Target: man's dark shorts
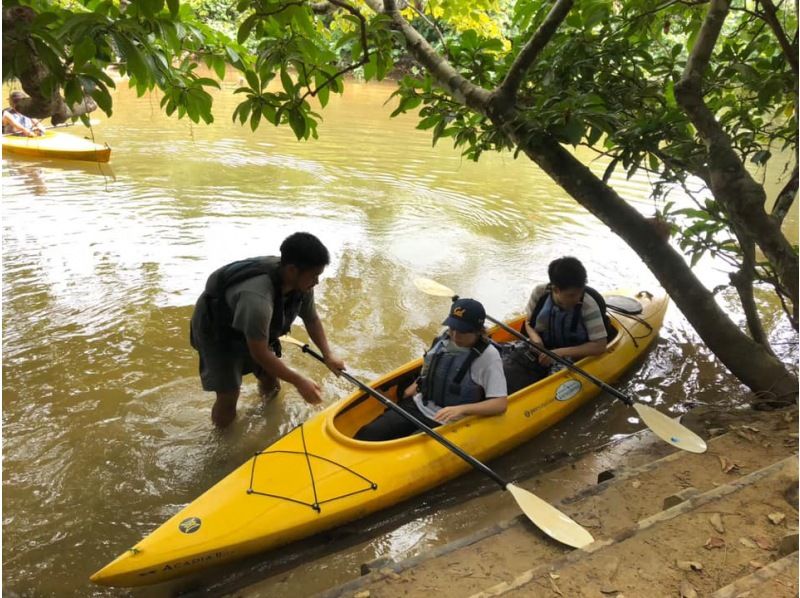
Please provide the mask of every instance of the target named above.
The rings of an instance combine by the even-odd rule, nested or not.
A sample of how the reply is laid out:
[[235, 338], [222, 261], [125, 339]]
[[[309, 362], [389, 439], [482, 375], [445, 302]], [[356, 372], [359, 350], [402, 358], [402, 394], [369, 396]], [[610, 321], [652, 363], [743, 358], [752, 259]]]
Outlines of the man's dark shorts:
[[253, 373], [258, 379], [265, 375], [264, 370], [253, 360], [243, 339], [236, 341], [218, 340], [209, 334], [197, 333], [192, 322], [190, 326], [190, 336], [191, 344], [199, 352], [199, 370], [202, 386], [205, 391], [220, 392], [234, 391], [241, 387], [243, 374]]

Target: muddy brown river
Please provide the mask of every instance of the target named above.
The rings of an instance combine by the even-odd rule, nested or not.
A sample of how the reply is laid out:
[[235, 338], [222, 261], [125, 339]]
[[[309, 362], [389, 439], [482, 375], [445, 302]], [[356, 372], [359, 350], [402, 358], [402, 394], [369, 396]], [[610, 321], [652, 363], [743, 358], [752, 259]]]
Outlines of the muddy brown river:
[[[636, 255], [527, 160], [489, 153], [477, 164], [465, 160], [445, 141], [434, 147], [411, 115], [389, 120], [391, 84], [353, 84], [324, 111], [319, 141], [297, 143], [289, 129], [264, 125], [255, 133], [230, 122], [237, 80], [231, 75], [215, 101], [216, 123], [202, 127], [162, 115], [157, 94], [137, 98], [124, 82], [115, 94], [114, 116], [99, 115], [92, 134], [113, 148], [109, 167], [3, 156], [3, 589], [10, 596], [160, 596], [189, 591], [219, 595], [245, 580], [268, 576], [326, 554], [325, 566], [308, 567], [308, 577], [295, 573], [280, 588], [290, 596], [303, 595], [347, 578], [365, 560], [409, 554], [444, 541], [486, 514], [464, 513], [461, 521], [440, 519], [437, 507], [493, 491], [492, 483], [472, 474], [402, 506], [330, 534], [193, 579], [138, 592], [92, 586], [87, 576], [151, 531], [250, 456], [315, 413], [292, 388], [268, 405], [259, 400], [252, 378], [244, 384], [237, 422], [223, 434], [214, 431], [210, 421], [212, 397], [200, 388], [195, 354], [188, 344], [188, 318], [209, 272], [241, 257], [276, 253], [282, 238], [299, 229], [313, 232], [329, 246], [333, 260], [316, 292], [330, 341], [355, 375], [368, 380], [422, 354], [447, 311], [447, 301], [419, 294], [411, 282], [416, 275], [435, 278], [464, 295], [481, 299], [495, 318], [519, 313], [550, 260], [569, 253], [582, 259], [590, 272], [590, 284], [602, 290], [655, 287], [654, 279]], [[740, 388], [700, 343], [682, 315], [672, 306], [657, 346], [619, 387], [675, 415], [689, 405], [735, 397]], [[534, 473], [555, 456], [589, 450], [642, 428], [630, 411], [606, 399], [595, 401], [569, 420], [496, 462], [499, 473], [510, 478]], [[786, 359], [796, 359], [796, 340], [768, 295], [759, 295], [776, 348]], [[352, 390], [310, 359], [289, 352], [287, 361], [320, 381], [329, 404]], [[653, 213], [649, 180], [620, 174], [613, 184], [644, 213]], [[726, 280], [723, 265], [705, 260], [697, 268], [711, 286]], [[736, 302], [723, 293], [719, 298], [738, 318]], [[796, 207], [785, 224], [797, 238]], [[769, 187], [772, 194], [782, 183], [775, 172]]]

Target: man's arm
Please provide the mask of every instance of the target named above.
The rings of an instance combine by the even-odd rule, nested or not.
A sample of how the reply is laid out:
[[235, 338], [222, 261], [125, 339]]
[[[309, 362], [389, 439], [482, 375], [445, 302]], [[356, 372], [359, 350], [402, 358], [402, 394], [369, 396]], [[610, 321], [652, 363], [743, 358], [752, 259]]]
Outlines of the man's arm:
[[4, 113], [2, 121], [4, 125], [10, 125], [15, 132], [21, 132], [26, 136], [30, 137], [34, 136], [34, 132], [28, 129], [18, 122], [8, 113]]
[[304, 321], [305, 326], [310, 338], [313, 342], [320, 350], [329, 369], [338, 375], [340, 371], [346, 369], [344, 362], [332, 353], [328, 344], [325, 332], [320, 317], [315, 317]]
[[525, 328], [528, 334], [529, 339], [536, 345], [545, 346], [541, 337], [536, 331], [534, 327], [533, 327], [527, 319], [525, 322]]
[[437, 412], [434, 418], [437, 422], [444, 424], [459, 418], [469, 415], [487, 416], [503, 414], [507, 409], [507, 396], [494, 397], [475, 403], [444, 407]]
[[577, 346], [560, 348], [552, 351], [562, 357], [574, 359], [575, 360], [588, 356], [599, 355], [606, 351], [607, 343], [607, 338], [602, 338], [594, 341], [590, 341]]
[[[590, 341], [577, 346], [557, 348], [550, 351], [556, 354], [563, 358], [568, 358], [575, 361], [584, 357], [603, 354], [606, 350], [607, 344], [607, 338], [603, 338], [594, 341]], [[539, 353], [538, 362], [546, 367], [552, 364], [554, 360], [544, 353]]]
[[319, 386], [311, 380], [285, 365], [270, 349], [266, 341], [247, 339], [247, 344], [250, 354], [256, 363], [270, 376], [281, 379], [295, 386], [306, 401], [312, 404], [317, 404], [321, 402], [321, 394]]

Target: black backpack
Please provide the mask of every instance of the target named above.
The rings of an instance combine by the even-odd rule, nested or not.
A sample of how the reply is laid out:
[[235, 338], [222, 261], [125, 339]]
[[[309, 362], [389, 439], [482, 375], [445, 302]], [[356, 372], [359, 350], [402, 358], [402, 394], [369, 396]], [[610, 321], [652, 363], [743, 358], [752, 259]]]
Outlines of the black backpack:
[[291, 323], [299, 311], [304, 294], [298, 291], [292, 292], [284, 299], [281, 290], [281, 283], [275, 263], [265, 257], [255, 257], [232, 262], [214, 271], [208, 278], [204, 294], [209, 319], [216, 338], [221, 339], [241, 338], [243, 335], [232, 328], [233, 315], [225, 299], [225, 293], [232, 286], [254, 277], [266, 274], [270, 276], [275, 290], [274, 297], [273, 316], [269, 329], [269, 342], [280, 357], [278, 338], [289, 331]]

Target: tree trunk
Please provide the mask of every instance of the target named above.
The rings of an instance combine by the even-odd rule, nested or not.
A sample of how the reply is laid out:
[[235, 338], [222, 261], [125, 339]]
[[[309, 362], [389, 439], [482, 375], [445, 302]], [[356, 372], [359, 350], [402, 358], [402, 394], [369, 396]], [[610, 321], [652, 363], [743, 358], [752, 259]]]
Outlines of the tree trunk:
[[626, 242], [644, 261], [710, 349], [735, 376], [751, 389], [762, 396], [782, 398], [797, 396], [798, 380], [780, 361], [742, 331], [726, 314], [716, 302], [713, 295], [694, 274], [682, 256], [656, 234], [651, 223], [605, 184], [554, 139], [541, 136], [527, 138], [519, 134], [524, 128], [505, 125], [504, 129], [510, 138], [538, 165], [579, 203], [597, 217]]
[[29, 25], [36, 17], [36, 13], [29, 7], [17, 6], [3, 9], [3, 53], [9, 56], [14, 56], [19, 52], [26, 53], [30, 65], [22, 72], [17, 74], [23, 89], [30, 97], [21, 101], [18, 108], [21, 113], [33, 118], [41, 119], [50, 117], [54, 125], [65, 122], [73, 117], [89, 113], [97, 109], [97, 105], [89, 95], [79, 104], [68, 106], [57, 89], [49, 96], [42, 93], [42, 84], [51, 74], [49, 69], [39, 58], [35, 46], [27, 33]]

